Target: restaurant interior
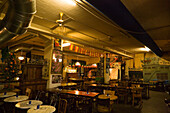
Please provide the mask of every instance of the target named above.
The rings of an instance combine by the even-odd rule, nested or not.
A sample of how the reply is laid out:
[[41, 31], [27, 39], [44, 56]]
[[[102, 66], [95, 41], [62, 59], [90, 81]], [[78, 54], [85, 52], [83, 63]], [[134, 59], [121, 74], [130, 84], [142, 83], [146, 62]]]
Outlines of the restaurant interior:
[[91, 113], [170, 113], [170, 22], [170, 1], [166, 0], [143, 0], [141, 1], [131, 0], [51, 0], [0, 0], [0, 113]]

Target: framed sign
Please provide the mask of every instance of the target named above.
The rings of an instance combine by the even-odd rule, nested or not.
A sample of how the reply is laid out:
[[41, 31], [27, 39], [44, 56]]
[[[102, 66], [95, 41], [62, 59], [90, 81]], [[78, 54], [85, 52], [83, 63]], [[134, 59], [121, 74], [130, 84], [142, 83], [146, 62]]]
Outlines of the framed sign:
[[62, 81], [62, 76], [59, 74], [53, 74], [51, 75], [52, 79], [51, 77], [51, 83], [53, 84], [57, 83], [61, 83]]

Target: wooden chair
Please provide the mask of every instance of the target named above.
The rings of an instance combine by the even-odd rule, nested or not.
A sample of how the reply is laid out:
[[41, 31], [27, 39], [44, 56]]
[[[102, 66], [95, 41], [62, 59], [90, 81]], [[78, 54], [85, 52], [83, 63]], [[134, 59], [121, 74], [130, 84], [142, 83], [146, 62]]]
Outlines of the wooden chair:
[[121, 87], [117, 88], [116, 86], [116, 93], [118, 97], [118, 102], [123, 98], [124, 99], [124, 103], [127, 104], [128, 98], [128, 89], [127, 91], [126, 87]]
[[110, 99], [103, 99], [97, 98], [96, 103], [97, 112], [100, 113], [111, 113]]
[[50, 105], [56, 107], [56, 106], [58, 102], [58, 95], [57, 94], [53, 94], [51, 97]]
[[76, 97], [73, 95], [64, 94], [60, 94], [60, 99], [64, 99], [67, 100], [67, 105], [68, 103], [67, 108], [67, 112], [71, 112], [70, 113], [72, 112], [75, 113], [76, 109]]
[[140, 84], [131, 84], [131, 87], [140, 87]]
[[92, 112], [92, 103], [91, 98], [78, 96], [76, 98], [76, 104], [77, 102], [76, 108], [76, 112], [81, 113], [88, 113]]
[[49, 104], [48, 97], [46, 96], [47, 94], [47, 92], [43, 91], [38, 91], [36, 96], [35, 99], [35, 100], [39, 100], [43, 101], [43, 104]]
[[31, 89], [30, 88], [26, 88], [26, 97], [27, 95], [30, 99]]
[[67, 105], [67, 100], [65, 99], [59, 99], [58, 112], [59, 113], [66, 113]]
[[105, 92], [105, 94], [114, 95], [115, 93], [115, 91], [109, 90], [104, 90]]
[[140, 103], [142, 100], [142, 88], [133, 88], [132, 91], [132, 105], [134, 106], [135, 101], [134, 103], [135, 99], [136, 98], [140, 99]]

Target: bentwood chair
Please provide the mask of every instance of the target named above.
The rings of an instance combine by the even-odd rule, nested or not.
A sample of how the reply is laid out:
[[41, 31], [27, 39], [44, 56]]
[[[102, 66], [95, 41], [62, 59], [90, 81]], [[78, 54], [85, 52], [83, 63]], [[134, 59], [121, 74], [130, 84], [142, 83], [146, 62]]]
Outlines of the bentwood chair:
[[44, 104], [49, 104], [48, 97], [47, 99], [46, 93], [48, 92], [42, 91], [38, 91], [36, 96], [35, 99], [35, 100], [39, 100], [43, 101]]
[[109, 90], [104, 90], [105, 92], [105, 94], [114, 95], [115, 93], [115, 91]]
[[124, 103], [127, 104], [128, 98], [128, 94], [129, 94], [127, 89], [125, 88], [127, 87], [116, 87], [116, 93], [118, 97], [118, 102], [122, 101], [120, 100], [123, 99]]
[[30, 99], [31, 89], [30, 88], [26, 88], [26, 97], [27, 95]]
[[76, 98], [76, 104], [77, 102], [76, 108], [76, 112], [81, 113], [90, 113], [92, 110], [92, 105], [91, 98], [78, 96]]
[[58, 95], [57, 94], [53, 94], [51, 97], [50, 105], [56, 107], [56, 106], [58, 103]]
[[65, 99], [59, 99], [58, 112], [59, 113], [66, 113], [67, 105], [67, 100]]
[[75, 113], [76, 109], [76, 97], [72, 95], [64, 94], [60, 94], [60, 99], [64, 99], [67, 100], [67, 105], [68, 103], [67, 108], [67, 112], [71, 113]]
[[135, 99], [136, 98], [138, 98], [140, 101], [141, 104], [142, 100], [142, 88], [133, 88], [132, 91], [132, 104], [134, 107]]

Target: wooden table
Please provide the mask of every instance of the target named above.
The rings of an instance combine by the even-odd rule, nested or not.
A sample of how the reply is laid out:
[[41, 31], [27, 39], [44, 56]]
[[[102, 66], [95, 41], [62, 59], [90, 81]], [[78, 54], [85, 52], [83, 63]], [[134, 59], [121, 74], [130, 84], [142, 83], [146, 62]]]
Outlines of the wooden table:
[[27, 112], [28, 113], [51, 113], [55, 112], [56, 108], [54, 106], [46, 105], [40, 105], [40, 107], [38, 110], [37, 107], [38, 106], [30, 108]]
[[77, 86], [77, 83], [62, 83], [57, 87], [61, 89], [73, 87]]
[[[148, 99], [150, 97], [149, 94], [149, 83], [145, 82], [131, 82], [129, 83], [130, 85], [128, 86], [131, 86], [131, 84], [140, 84], [140, 87], [143, 87], [143, 95], [142, 93], [143, 96], [141, 97]], [[156, 82], [157, 82], [157, 81], [156, 80]]]
[[6, 92], [6, 94], [4, 93], [0, 93], [0, 98], [4, 98], [16, 95], [16, 93], [14, 92]]
[[108, 98], [112, 101], [117, 100], [119, 98], [117, 96], [113, 95], [102, 94], [98, 96], [98, 98], [103, 99], [108, 99]]
[[108, 89], [114, 90], [115, 89], [115, 85], [111, 85], [99, 84], [101, 85], [97, 84], [91, 84], [87, 86], [90, 88], [88, 89], [96, 89], [97, 91], [102, 93], [104, 89], [105, 90], [109, 90]]
[[90, 105], [91, 103], [89, 110], [90, 108], [90, 113], [92, 113], [94, 107], [93, 106], [93, 98], [98, 97], [96, 96], [100, 94], [95, 92], [91, 92], [81, 91], [75, 90], [73, 91], [67, 92], [67, 94], [69, 94], [73, 95], [86, 97], [91, 98], [90, 101]]
[[9, 89], [4, 89], [0, 90], [0, 93], [9, 92], [13, 92], [18, 93], [22, 90], [18, 89], [14, 88], [16, 89], [7, 90]]
[[66, 93], [68, 94], [71, 94], [79, 96], [84, 96], [93, 98], [97, 96], [98, 94], [99, 96], [99, 93], [93, 92], [88, 92], [88, 93], [85, 91], [81, 91], [76, 90], [72, 91]]
[[[38, 105], [42, 105], [44, 103], [42, 101], [38, 100], [28, 100], [20, 102], [19, 102], [14, 106], [21, 109], [28, 109], [32, 107], [36, 107]], [[31, 104], [29, 104], [29, 101], [31, 101]]]
[[[5, 109], [6, 113], [15, 113], [15, 104], [18, 102], [20, 102], [28, 99], [29, 97], [24, 95], [20, 95], [17, 97], [15, 96], [9, 97], [5, 99], [4, 100], [5, 103], [4, 104]], [[9, 110], [9, 108], [10, 108], [10, 109]]]
[[61, 83], [60, 86], [64, 86], [62, 87], [69, 86], [76, 86], [78, 84], [76, 83]]
[[62, 93], [66, 93], [74, 90], [61, 89], [57, 88], [50, 88], [46, 90], [49, 92], [58, 94]]
[[23, 95], [19, 95], [18, 97], [14, 96], [4, 99], [4, 102], [18, 102], [23, 101], [28, 99], [30, 97]]

